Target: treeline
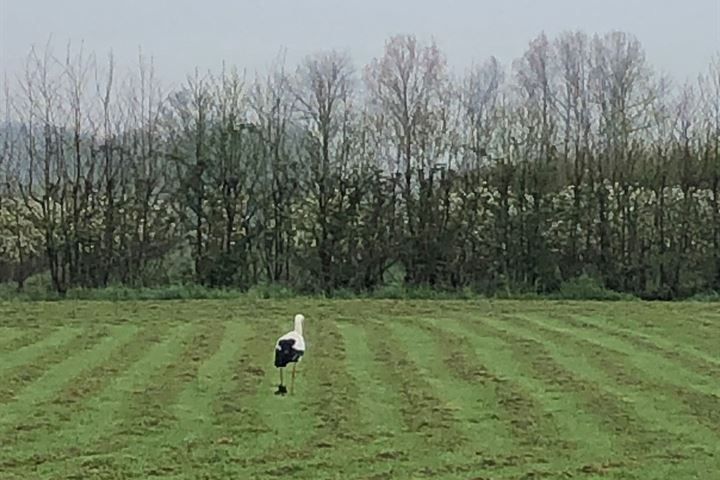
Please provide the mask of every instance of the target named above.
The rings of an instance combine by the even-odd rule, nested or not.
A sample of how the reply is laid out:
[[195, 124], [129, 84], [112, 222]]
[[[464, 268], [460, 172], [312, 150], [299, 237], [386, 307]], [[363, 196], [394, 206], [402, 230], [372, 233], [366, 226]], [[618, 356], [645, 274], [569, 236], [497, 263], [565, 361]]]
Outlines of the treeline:
[[182, 282], [244, 289], [259, 284], [281, 284], [302, 291], [373, 290], [400, 276], [404, 285], [485, 292], [512, 291], [552, 292], [566, 281], [587, 274], [614, 290], [655, 298], [676, 298], [720, 289], [720, 56], [694, 82], [674, 86], [648, 64], [640, 42], [629, 34], [615, 32], [591, 37], [578, 31], [550, 39], [542, 35], [531, 42], [523, 56], [505, 68], [494, 57], [460, 75], [450, 72], [438, 47], [409, 36], [391, 37], [380, 57], [358, 70], [346, 55], [332, 52], [310, 56], [294, 69], [279, 61], [268, 73], [252, 78], [224, 66], [218, 73], [193, 73], [181, 87], [166, 92], [157, 80], [152, 62], [141, 58], [136, 71], [117, 73], [112, 56], [106, 62], [73, 50], [62, 56], [32, 50], [24, 74], [5, 88], [0, 147], [0, 276], [22, 287], [29, 275], [48, 271], [54, 289], [61, 294], [74, 287], [143, 286]]

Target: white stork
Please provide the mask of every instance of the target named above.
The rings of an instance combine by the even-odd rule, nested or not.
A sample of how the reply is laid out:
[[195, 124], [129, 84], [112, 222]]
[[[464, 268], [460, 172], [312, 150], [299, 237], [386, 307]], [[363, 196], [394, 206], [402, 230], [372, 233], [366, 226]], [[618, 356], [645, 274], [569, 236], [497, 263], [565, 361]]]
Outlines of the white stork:
[[275, 367], [280, 369], [280, 383], [275, 394], [285, 395], [287, 390], [283, 383], [283, 370], [289, 363], [293, 363], [292, 372], [292, 376], [290, 392], [292, 394], [294, 390], [294, 384], [297, 364], [301, 359], [305, 351], [305, 341], [303, 335], [303, 328], [304, 316], [298, 313], [294, 319], [294, 329], [279, 338], [276, 344], [275, 351], [275, 358], [274, 363]]

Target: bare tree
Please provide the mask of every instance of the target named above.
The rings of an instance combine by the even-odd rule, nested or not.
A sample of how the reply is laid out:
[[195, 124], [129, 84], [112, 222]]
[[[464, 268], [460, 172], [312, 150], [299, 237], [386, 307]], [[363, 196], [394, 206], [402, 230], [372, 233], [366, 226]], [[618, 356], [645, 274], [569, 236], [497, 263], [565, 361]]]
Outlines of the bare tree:
[[291, 126], [296, 100], [290, 87], [289, 79], [285, 71], [284, 60], [281, 56], [265, 77], [256, 80], [249, 98], [252, 114], [259, 130], [266, 167], [266, 180], [263, 186], [263, 195], [270, 199], [270, 205], [260, 212], [260, 227], [264, 233], [264, 240], [261, 245], [261, 255], [267, 279], [271, 282], [290, 282], [291, 276], [292, 260], [294, 255], [292, 206], [295, 201], [298, 189], [297, 162], [293, 154], [295, 135]]
[[260, 233], [254, 222], [257, 213], [262, 205], [262, 196], [260, 190], [263, 178], [263, 160], [260, 137], [257, 126], [248, 120], [248, 99], [244, 80], [235, 70], [228, 72], [224, 67], [221, 75], [210, 80], [209, 89], [212, 96], [208, 122], [207, 146], [207, 162], [208, 180], [207, 203], [208, 235], [206, 256], [212, 265], [206, 273], [209, 283], [226, 285], [232, 282], [250, 283], [255, 280], [248, 275], [252, 249], [252, 240]]
[[[442, 119], [433, 114], [439, 110], [447, 79], [445, 71], [446, 65], [445, 59], [435, 44], [422, 45], [412, 36], [395, 36], [386, 43], [384, 55], [371, 63], [366, 69], [365, 78], [368, 92], [379, 116], [386, 117], [387, 139], [396, 148], [396, 156], [389, 169], [404, 179], [401, 189], [404, 203], [405, 224], [407, 237], [411, 239], [419, 239], [419, 210], [415, 192], [423, 175], [433, 173], [436, 165], [444, 159], [427, 151], [431, 146], [421, 134], [436, 131]], [[423, 245], [411, 244], [402, 249], [407, 253], [403, 261], [408, 281], [424, 283], [422, 278], [416, 278], [415, 264]]]
[[350, 152], [349, 145], [352, 125], [353, 73], [349, 58], [336, 52], [308, 57], [298, 70], [294, 89], [298, 107], [299, 121], [306, 133], [304, 141], [308, 162], [308, 190], [315, 203], [318, 230], [313, 232], [319, 259], [319, 274], [323, 289], [330, 292], [336, 283], [333, 273], [333, 263], [337, 244], [341, 242], [343, 226], [338, 224], [335, 217], [347, 206], [343, 204], [348, 200], [344, 186], [344, 177], [350, 165]]
[[[630, 253], [628, 249], [629, 180], [635, 173], [641, 143], [637, 141], [650, 123], [648, 117], [655, 93], [642, 46], [636, 38], [622, 32], [614, 32], [603, 37], [595, 37], [593, 41], [592, 67], [594, 100], [599, 110], [599, 143], [604, 155], [597, 159], [597, 193], [600, 237], [600, 268], [612, 288], [624, 287], [623, 283], [631, 281], [630, 268]], [[613, 218], [620, 223], [617, 234], [617, 241], [614, 246], [609, 221], [611, 208], [615, 208]], [[615, 205], [609, 205], [609, 192], [605, 181], [609, 181], [614, 195]], [[614, 268], [615, 255], [620, 259], [620, 272]]]
[[[591, 215], [584, 211], [583, 203], [588, 204], [589, 192], [583, 191], [585, 186], [592, 188], [593, 170], [589, 168], [592, 154], [592, 133], [593, 117], [590, 78], [590, 40], [583, 32], [565, 33], [556, 41], [555, 48], [558, 57], [559, 79], [557, 102], [558, 114], [563, 130], [562, 149], [561, 153], [563, 165], [572, 186], [573, 203], [571, 224], [569, 230], [570, 243], [568, 267], [568, 275], [575, 276], [579, 274], [582, 262], [590, 260], [592, 249], [592, 226], [588, 221], [583, 222], [583, 218], [590, 219]], [[579, 232], [585, 231], [583, 254], [581, 252]]]
[[70, 282], [91, 286], [92, 281], [89, 277], [93, 272], [83, 268], [85, 250], [90, 248], [93, 241], [89, 221], [92, 216], [90, 201], [93, 195], [95, 168], [95, 156], [90, 154], [95, 134], [90, 128], [92, 124], [89, 120], [91, 113], [88, 108], [88, 98], [87, 91], [89, 78], [95, 67], [93, 57], [85, 55], [82, 46], [75, 55], [68, 44], [63, 74], [65, 98], [61, 101], [69, 108], [66, 114], [69, 125], [62, 129], [68, 131], [69, 135], [63, 135], [64, 150], [67, 157], [65, 163], [67, 177], [62, 179], [63, 188], [69, 190], [62, 196], [69, 204], [62, 203], [60, 208], [67, 212], [70, 220], [62, 222], [66, 244]]
[[517, 185], [518, 206], [521, 218], [519, 224], [520, 236], [526, 240], [521, 247], [519, 270], [524, 270], [521, 283], [534, 285], [537, 281], [542, 288], [550, 289], [558, 287], [554, 282], [553, 261], [542, 236], [542, 231], [547, 220], [544, 207], [545, 195], [557, 189], [557, 161], [555, 112], [557, 107], [555, 86], [556, 82], [556, 68], [553, 48], [547, 37], [543, 34], [531, 42], [527, 51], [515, 66], [515, 70], [522, 107], [519, 111], [523, 134], [520, 138], [522, 160]]
[[459, 103], [457, 129], [460, 140], [460, 162], [458, 166], [459, 174], [455, 188], [460, 203], [456, 219], [462, 241], [452, 267], [458, 277], [455, 282], [461, 284], [477, 281], [478, 272], [485, 272], [485, 275], [494, 276], [495, 266], [498, 260], [495, 255], [489, 255], [483, 245], [489, 241], [493, 233], [477, 227], [487, 222], [492, 206], [488, 203], [487, 187], [491, 179], [492, 165], [499, 155], [496, 149], [502, 96], [506, 81], [503, 68], [494, 56], [483, 63], [472, 67], [466, 74], [458, 91]]
[[146, 59], [140, 52], [136, 73], [131, 77], [123, 94], [125, 102], [123, 118], [125, 129], [120, 161], [122, 165], [120, 196], [127, 205], [122, 223], [121, 249], [126, 252], [121, 273], [123, 280], [141, 284], [149, 266], [148, 261], [163, 256], [172, 245], [173, 220], [165, 211], [171, 209], [170, 188], [172, 184], [171, 171], [167, 168], [166, 147], [168, 140], [164, 123], [166, 107], [165, 94], [156, 76], [153, 59]]
[[185, 195], [185, 203], [191, 214], [189, 221], [193, 224], [195, 273], [198, 282], [204, 282], [205, 266], [204, 262], [206, 238], [209, 228], [206, 210], [209, 154], [208, 136], [211, 127], [210, 118], [213, 100], [207, 78], [196, 70], [195, 75], [187, 79], [186, 87], [172, 97], [170, 106], [174, 115], [175, 131], [173, 135], [173, 157], [176, 161], [177, 173]]
[[709, 178], [712, 201], [712, 242], [714, 250], [714, 258], [715, 272], [712, 286], [716, 291], [720, 291], [720, 52], [711, 61], [707, 74], [700, 78], [700, 89], [704, 111], [704, 137], [703, 141], [705, 148], [703, 156], [705, 165], [704, 171], [706, 178]]
[[108, 56], [107, 71], [102, 75], [96, 71], [96, 95], [101, 107], [98, 143], [95, 154], [101, 157], [98, 162], [100, 189], [104, 196], [103, 228], [101, 244], [101, 256], [97, 270], [99, 284], [104, 286], [108, 284], [112, 274], [117, 272], [119, 266], [116, 258], [118, 246], [116, 240], [118, 232], [119, 210], [122, 200], [118, 198], [119, 192], [119, 179], [122, 166], [118, 159], [121, 155], [122, 116], [117, 104], [115, 81], [115, 63], [112, 54]]
[[267, 281], [309, 290], [372, 289], [386, 282], [386, 273], [405, 275], [405, 284], [437, 287], [547, 291], [588, 273], [607, 286], [644, 296], [674, 298], [720, 287], [720, 57], [696, 83], [675, 87], [649, 67], [639, 40], [621, 31], [593, 37], [574, 31], [552, 39], [542, 34], [532, 41], [508, 76], [494, 57], [458, 78], [450, 76], [438, 46], [403, 35], [389, 39], [381, 56], [365, 67], [362, 90], [348, 56], [334, 52], [311, 55], [289, 76], [282, 60], [250, 85], [236, 70], [223, 66], [219, 75], [194, 73], [184, 85], [165, 94], [155, 74], [152, 61], [141, 56], [135, 72], [118, 72], [112, 57], [99, 66], [92, 55], [77, 47], [56, 58], [50, 49], [30, 51], [23, 78], [5, 87], [0, 100], [0, 280], [14, 279], [20, 288], [29, 273], [47, 268], [54, 290], [62, 294], [74, 286], [104, 286], [116, 281], [133, 285], [192, 279], [209, 285], [245, 287]]
[[11, 158], [14, 157], [15, 143], [15, 136], [13, 133], [10, 117], [11, 103], [11, 96], [7, 77], [4, 77], [3, 82], [2, 97], [0, 97], [0, 104], [3, 108], [0, 112], [0, 212], [2, 212], [4, 196], [7, 196]]
[[43, 232], [50, 275], [54, 289], [63, 296], [67, 290], [70, 280], [68, 269], [69, 260], [67, 256], [65, 232], [65, 218], [66, 190], [63, 183], [67, 173], [64, 148], [63, 131], [59, 126], [59, 120], [63, 116], [60, 90], [62, 75], [57, 70], [59, 64], [48, 47], [40, 54], [34, 47], [28, 56], [25, 73], [20, 85], [23, 97], [14, 105], [18, 117], [24, 125], [25, 134], [23, 140], [26, 153], [25, 170], [26, 181], [20, 184], [21, 193], [28, 210], [38, 215], [37, 222]]
[[466, 162], [471, 164], [464, 167], [470, 170], [477, 170], [491, 154], [494, 131], [497, 123], [497, 109], [502, 86], [505, 80], [501, 65], [495, 57], [491, 57], [483, 64], [472, 68], [467, 74], [464, 80], [460, 95], [462, 129], [464, 136], [463, 145], [467, 153]]

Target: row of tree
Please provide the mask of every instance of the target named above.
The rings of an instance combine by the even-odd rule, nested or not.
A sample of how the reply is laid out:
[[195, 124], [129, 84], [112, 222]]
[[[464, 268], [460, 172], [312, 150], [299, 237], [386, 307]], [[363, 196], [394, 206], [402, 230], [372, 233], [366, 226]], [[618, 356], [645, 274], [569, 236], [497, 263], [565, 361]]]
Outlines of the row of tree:
[[531, 42], [523, 56], [504, 69], [494, 57], [458, 76], [450, 72], [439, 48], [406, 35], [390, 38], [382, 55], [358, 72], [347, 56], [334, 52], [312, 55], [291, 71], [281, 62], [253, 81], [225, 66], [218, 74], [192, 74], [182, 87], [165, 92], [156, 79], [152, 63], [141, 58], [136, 72], [117, 74], [112, 56], [106, 63], [72, 49], [62, 58], [32, 50], [23, 77], [6, 84], [0, 142], [0, 275], [21, 285], [30, 274], [46, 271], [60, 294], [73, 287], [101, 287], [113, 283], [147, 285], [180, 280], [244, 288], [260, 283], [282, 283], [305, 291], [368, 290], [384, 285], [392, 272], [401, 272], [407, 285], [455, 288], [549, 291], [582, 274], [593, 275], [610, 288], [645, 296], [676, 297], [720, 288], [720, 56], [696, 81], [677, 87], [649, 67], [640, 43], [631, 35], [617, 32], [592, 37], [577, 31], [550, 40], [543, 34]]

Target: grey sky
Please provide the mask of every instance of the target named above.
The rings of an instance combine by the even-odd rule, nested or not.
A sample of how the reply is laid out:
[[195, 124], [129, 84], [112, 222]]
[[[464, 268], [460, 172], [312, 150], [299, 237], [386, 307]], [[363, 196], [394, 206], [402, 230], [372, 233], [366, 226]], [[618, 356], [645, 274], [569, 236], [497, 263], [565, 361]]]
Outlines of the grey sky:
[[629, 31], [641, 39], [651, 63], [679, 80], [695, 76], [706, 68], [711, 56], [720, 50], [720, 0], [497, 0], [253, 0], [0, 0], [0, 65], [11, 76], [17, 75], [32, 44], [44, 45], [52, 33], [56, 52], [61, 53], [68, 40], [85, 42], [87, 48], [103, 56], [112, 48], [121, 66], [127, 66], [137, 58], [138, 47], [155, 57], [158, 73], [165, 82], [181, 81], [196, 67], [217, 69], [223, 60], [251, 71], [266, 67], [282, 47], [287, 47], [288, 61], [293, 63], [306, 54], [329, 48], [348, 49], [358, 65], [381, 53], [385, 39], [395, 33], [413, 33], [424, 40], [434, 36], [456, 69], [495, 54], [505, 65], [520, 55], [529, 41], [543, 30], [550, 35], [569, 29], [581, 29], [589, 33], [602, 33], [615, 29]]

